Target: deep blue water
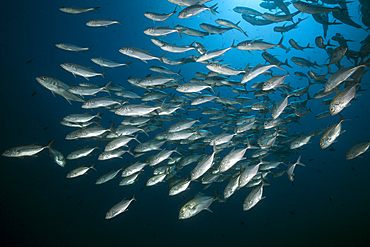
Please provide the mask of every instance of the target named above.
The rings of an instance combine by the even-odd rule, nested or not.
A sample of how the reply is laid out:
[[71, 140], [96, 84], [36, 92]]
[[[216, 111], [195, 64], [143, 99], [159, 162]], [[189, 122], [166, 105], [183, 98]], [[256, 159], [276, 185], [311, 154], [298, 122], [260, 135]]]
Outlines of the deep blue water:
[[[264, 199], [249, 211], [242, 211], [242, 204], [250, 189], [241, 189], [225, 203], [214, 202], [211, 207], [213, 213], [203, 212], [188, 220], [178, 220], [178, 209], [202, 189], [201, 183], [193, 182], [190, 190], [174, 197], [169, 197], [166, 183], [144, 189], [145, 182], [151, 175], [151, 168], [147, 168], [136, 184], [122, 188], [117, 186], [119, 178], [102, 185], [95, 185], [96, 179], [111, 169], [118, 169], [124, 161], [134, 161], [127, 153], [122, 160], [115, 159], [97, 163], [97, 172], [90, 170], [87, 175], [71, 180], [64, 177], [71, 170], [82, 165], [89, 166], [97, 160], [98, 151], [88, 158], [68, 162], [65, 168], [58, 167], [44, 150], [37, 158], [0, 158], [1, 216], [2, 230], [0, 240], [8, 246], [234, 246], [366, 246], [370, 243], [369, 218], [369, 153], [349, 161], [345, 161], [345, 153], [358, 142], [370, 142], [369, 119], [369, 91], [363, 91], [342, 113], [344, 117], [353, 120], [343, 122], [342, 127], [345, 131], [332, 146], [336, 151], [322, 150], [319, 145], [319, 137], [313, 137], [310, 144], [286, 158], [286, 163], [295, 161], [300, 154], [306, 167], [296, 167], [294, 185], [288, 179], [286, 175], [269, 181], [271, 185], [264, 188]], [[143, 62], [123, 55], [117, 51], [125, 45], [149, 50], [153, 55], [161, 56], [164, 52], [154, 45], [143, 31], [146, 27], [158, 25], [174, 26], [178, 24], [198, 29], [201, 22], [211, 23], [219, 17], [236, 22], [241, 20], [240, 27], [248, 33], [250, 39], [263, 39], [268, 42], [277, 43], [282, 35], [272, 31], [273, 26], [253, 27], [232, 10], [236, 6], [248, 6], [264, 12], [258, 5], [261, 1], [211, 1], [207, 6], [218, 3], [219, 15], [213, 16], [208, 10], [197, 17], [181, 20], [174, 15], [164, 23], [154, 23], [143, 15], [146, 11], [170, 13], [176, 6], [164, 0], [156, 1], [57, 1], [37, 2], [16, 0], [4, 2], [0, 11], [1, 101], [1, 152], [13, 147], [35, 143], [45, 144], [52, 139], [56, 139], [53, 147], [61, 150], [65, 156], [76, 149], [79, 144], [83, 147], [96, 145], [96, 141], [88, 140], [69, 141], [64, 138], [72, 129], [59, 124], [67, 114], [85, 112], [77, 101], [70, 105], [60, 95], [55, 97], [35, 80], [36, 76], [49, 75], [72, 85], [87, 81], [81, 77], [75, 77], [60, 67], [61, 63], [70, 62], [90, 66], [97, 71], [105, 71], [89, 59], [93, 57], [102, 57], [121, 62], [132, 62], [130, 68], [124, 67], [106, 70], [106, 79], [96, 76], [88, 82], [101, 85], [111, 81], [143, 95], [145, 90], [132, 87], [127, 81], [128, 77], [144, 77], [149, 74], [151, 65], [161, 65], [158, 61]], [[207, 49], [224, 48], [247, 39], [240, 31], [232, 30], [220, 35], [212, 35], [202, 39], [183, 35], [181, 40], [176, 33], [161, 38], [171, 43], [188, 45], [195, 40], [205, 45]], [[339, 122], [338, 116], [315, 120], [314, 115], [329, 109], [319, 100], [309, 100], [308, 105], [314, 112], [299, 120], [300, 124], [289, 123], [289, 133], [308, 133]], [[288, 41], [292, 37], [304, 47], [309, 42], [313, 47], [315, 36], [323, 35], [322, 27], [307, 14], [299, 14], [300, 18], [309, 17], [295, 29], [284, 34], [284, 45], [289, 46]], [[293, 64], [289, 59], [293, 56], [301, 56], [322, 64], [327, 63], [326, 51], [316, 48], [304, 52], [292, 50], [287, 54], [282, 49], [276, 48], [268, 51], [284, 62], [287, 57], [293, 68], [289, 72], [309, 70]], [[223, 63], [239, 68], [264, 62], [259, 51], [245, 52], [234, 49], [225, 54]], [[349, 42], [349, 49], [359, 50], [361, 41], [368, 35], [366, 31], [342, 24], [328, 27], [328, 39], [338, 32], [356, 42]], [[131, 198], [134, 193], [137, 199], [126, 212], [110, 220], [104, 220], [105, 213], [123, 198]], [[181, 70], [187, 82], [196, 72], [209, 72], [204, 65], [192, 63], [181, 66], [168, 66], [174, 71]], [[60, 6], [90, 7], [99, 5], [101, 10], [75, 15], [59, 12]], [[122, 21], [122, 25], [94, 28], [84, 25], [88, 20], [109, 18]], [[76, 53], [61, 50], [55, 47], [55, 43], [71, 43], [83, 46], [93, 46], [89, 51]], [[119, 123], [123, 118], [106, 111], [101, 122], [102, 126], [109, 127], [111, 121]], [[347, 5], [353, 20], [360, 24], [357, 0]], [[286, 80], [294, 88], [307, 86], [306, 79], [300, 80], [292, 76]], [[208, 188], [204, 193], [213, 195], [216, 187], [222, 192], [227, 182]], [[223, 86], [215, 90], [223, 96], [237, 96]], [[183, 54], [165, 54], [172, 59], [197, 54], [194, 50]], [[370, 74], [366, 73], [362, 80], [362, 89], [369, 89]], [[314, 84], [309, 90], [312, 95], [322, 88], [322, 84]], [[200, 112], [189, 112], [189, 117], [202, 117]], [[345, 66], [353, 65], [344, 57], [340, 63]], [[328, 69], [323, 67], [314, 71], [323, 75]], [[252, 82], [264, 81], [268, 77], [260, 76]], [[143, 134], [139, 134], [141, 142], [149, 139]], [[166, 129], [176, 121], [162, 124]], [[280, 94], [271, 98], [280, 101]], [[149, 134], [152, 138], [160, 130]], [[218, 106], [208, 102], [207, 107]], [[165, 148], [175, 148], [165, 143]]]

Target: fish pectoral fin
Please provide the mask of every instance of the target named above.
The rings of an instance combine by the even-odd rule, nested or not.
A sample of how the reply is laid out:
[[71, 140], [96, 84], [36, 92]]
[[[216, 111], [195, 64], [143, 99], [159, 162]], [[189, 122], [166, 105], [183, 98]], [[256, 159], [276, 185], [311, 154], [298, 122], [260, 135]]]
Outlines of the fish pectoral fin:
[[206, 208], [204, 209], [208, 211], [212, 213], [214, 212], [209, 208]]

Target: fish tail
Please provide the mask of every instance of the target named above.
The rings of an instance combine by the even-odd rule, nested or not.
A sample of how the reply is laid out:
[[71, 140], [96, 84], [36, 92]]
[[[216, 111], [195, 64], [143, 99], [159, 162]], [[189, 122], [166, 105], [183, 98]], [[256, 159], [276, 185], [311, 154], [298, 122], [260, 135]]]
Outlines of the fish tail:
[[105, 71], [100, 74], [104, 79], [105, 77], [105, 73], [107, 69]]
[[212, 14], [215, 15], [217, 14], [215, 13], [219, 13], [217, 10], [217, 6], [216, 8], [217, 4], [216, 4], [214, 5], [209, 8]]
[[50, 141], [49, 142], [46, 146], [46, 148], [51, 148], [51, 145], [54, 143], [55, 139], [54, 139]]
[[138, 135], [138, 133], [133, 139], [137, 141], [137, 142], [141, 144], [141, 142], [137, 139]]
[[101, 116], [102, 108], [96, 115], [97, 118], [100, 119], [101, 119]]
[[94, 167], [96, 163], [95, 161], [92, 166], [90, 168], [95, 170], [96, 171], [97, 171], [95, 167]]
[[283, 40], [283, 36], [282, 36], [278, 44], [276, 45], [279, 47], [285, 50], [287, 50], [287, 48], [282, 44]]

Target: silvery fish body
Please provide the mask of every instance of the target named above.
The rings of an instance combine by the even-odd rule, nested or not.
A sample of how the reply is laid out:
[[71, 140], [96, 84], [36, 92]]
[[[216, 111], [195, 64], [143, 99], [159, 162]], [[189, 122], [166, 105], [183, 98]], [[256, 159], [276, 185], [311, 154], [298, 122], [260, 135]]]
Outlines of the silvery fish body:
[[108, 143], [105, 147], [104, 151], [111, 151], [121, 147], [127, 146], [126, 144], [130, 142], [131, 140], [135, 140], [140, 143], [141, 142], [137, 140], [137, 135], [136, 137], [126, 136], [122, 135]]
[[333, 90], [338, 87], [341, 83], [349, 78], [352, 74], [356, 72], [356, 70], [360, 68], [366, 66], [364, 65], [358, 65], [360, 66], [350, 67], [346, 67], [341, 68], [332, 75], [331, 76], [327, 81], [324, 87], [324, 92], [328, 92]]
[[299, 156], [297, 160], [294, 164], [289, 165], [287, 170], [286, 170], [289, 180], [292, 181], [294, 180], [294, 170], [297, 164], [302, 166], [306, 166], [304, 164], [300, 162], [301, 156]]
[[180, 180], [179, 182], [174, 185], [174, 186], [170, 188], [169, 195], [169, 196], [173, 196], [178, 194], [186, 190], [189, 186], [191, 182], [191, 180]]
[[95, 57], [95, 58], [90, 59], [93, 60], [91, 61], [101, 66], [102, 67], [114, 68], [122, 66], [126, 66], [128, 67], [131, 62], [125, 63], [118, 63], [114, 61], [106, 59], [100, 57], [100, 58]]
[[190, 93], [199, 92], [205, 89], [210, 88], [212, 89], [212, 87], [208, 85], [201, 83], [185, 83], [180, 85], [176, 88], [176, 92], [177, 91], [185, 93]]
[[169, 150], [163, 149], [163, 150], [154, 156], [153, 157], [150, 161], [149, 165], [152, 166], [154, 166], [169, 158], [171, 155], [171, 154], [175, 152], [181, 155], [177, 150]]
[[149, 140], [149, 141], [142, 143], [136, 146], [134, 150], [136, 152], [142, 152], [140, 153], [147, 152], [156, 150], [160, 150], [160, 148], [166, 141]]
[[90, 115], [86, 113], [82, 114], [71, 114], [64, 117], [63, 120], [76, 123], [82, 123], [87, 122], [95, 118], [95, 117], [100, 118], [101, 118], [100, 115], [101, 111], [100, 111], [95, 115]]
[[209, 144], [212, 146], [215, 146], [223, 144], [229, 142], [236, 134], [223, 133], [221, 134], [220, 134], [212, 138]]
[[66, 136], [66, 139], [69, 140], [81, 138], [89, 138], [98, 136], [106, 132], [110, 131], [110, 129], [106, 129], [100, 126], [95, 126], [93, 127], [89, 127], [74, 131], [70, 133]]
[[111, 180], [115, 178], [122, 169], [121, 167], [120, 169], [116, 170], [109, 171], [109, 172], [103, 175], [97, 179], [95, 184], [102, 184]]
[[145, 14], [143, 15], [150, 19], [154, 21], [164, 21], [177, 12], [175, 9], [174, 11], [168, 14], [161, 14], [150, 12], [143, 13]]
[[268, 70], [275, 67], [277, 68], [281, 68], [276, 65], [260, 65], [255, 67], [254, 66], [250, 72], [245, 74], [242, 78], [241, 83], [245, 83], [253, 79], [259, 75], [262, 74]]
[[124, 169], [122, 173], [122, 177], [126, 177], [134, 174], [140, 172], [147, 164], [148, 166], [148, 163], [142, 162], [137, 162], [132, 165]]
[[370, 145], [370, 142], [367, 142], [363, 143], [359, 143], [354, 146], [348, 150], [348, 152], [346, 154], [346, 160], [350, 160], [353, 159], [367, 151]]
[[65, 167], [66, 163], [66, 160], [62, 153], [58, 150], [55, 149], [50, 146], [49, 147], [49, 154], [51, 158], [55, 161], [55, 163], [62, 167]]
[[87, 101], [82, 104], [81, 108], [86, 109], [92, 109], [102, 107], [107, 107], [118, 104], [121, 104], [121, 102], [116, 99], [106, 97], [103, 97], [99, 98], [93, 98]]
[[345, 120], [339, 113], [340, 119], [339, 123], [333, 125], [327, 128], [322, 136], [321, 135], [320, 142], [320, 146], [323, 150], [324, 149], [331, 145], [337, 138], [341, 133], [341, 122]]
[[179, 31], [175, 29], [168, 27], [156, 26], [154, 27], [149, 27], [144, 30], [144, 32], [146, 35], [153, 36], [164, 36], [168, 34], [170, 34], [175, 32], [179, 33], [179, 34], [181, 38], [181, 35]]
[[119, 149], [115, 149], [110, 151], [105, 151], [98, 156], [98, 160], [106, 160], [114, 158], [122, 158], [122, 155], [126, 153], [128, 153], [132, 155], [133, 157], [133, 154], [128, 150]]
[[240, 175], [239, 182], [239, 188], [241, 188], [247, 185], [253, 178], [257, 173], [259, 169], [260, 165], [261, 164], [256, 164], [258, 165], [250, 166], [246, 167], [241, 173]]
[[36, 77], [36, 80], [44, 87], [51, 91], [53, 95], [57, 94], [63, 97], [71, 104], [70, 100], [71, 101], [85, 102], [83, 99], [74, 94], [69, 92], [68, 89], [70, 89], [70, 86], [62, 81], [52, 77], [48, 76], [39, 76], [41, 77]]
[[195, 180], [202, 176], [204, 174], [210, 169], [213, 164], [216, 151], [214, 150], [212, 154], [207, 156], [203, 158], [191, 172], [191, 180]]
[[200, 13], [206, 10], [207, 10], [211, 11], [215, 16], [215, 7], [218, 5], [216, 4], [211, 7], [208, 7], [202, 4], [196, 3], [196, 4], [189, 6], [185, 8], [179, 12], [178, 17], [180, 19], [188, 18], [199, 14]]
[[83, 13], [94, 10], [101, 8], [99, 7], [83, 8], [67, 7], [61, 7], [59, 10], [66, 13], [74, 14], [78, 14]]
[[150, 178], [149, 179], [146, 183], [145, 186], [150, 187], [148, 186], [153, 186], [161, 182], [164, 182], [164, 180], [167, 175], [167, 173], [162, 173], [164, 174], [159, 174], [154, 176]]
[[67, 159], [71, 160], [80, 158], [85, 157], [92, 153], [95, 149], [99, 148], [97, 145], [96, 147], [90, 148], [82, 148], [82, 149], [71, 152], [66, 158]]
[[298, 138], [292, 141], [290, 145], [290, 149], [297, 149], [307, 144], [313, 135], [312, 133], [311, 135], [298, 137]]
[[201, 95], [199, 96], [198, 96], [192, 100], [191, 105], [198, 105], [211, 101], [216, 98], [216, 96], [208, 95]]
[[233, 28], [225, 27], [227, 28], [220, 27], [205, 23], [199, 24], [199, 26], [205, 31], [211, 34], [220, 34], [220, 35], [225, 32], [232, 29]]
[[226, 186], [224, 190], [224, 198], [226, 199], [228, 198], [236, 192], [239, 188], [239, 186], [240, 172], [239, 172], [235, 174], [234, 175], [230, 180], [228, 184]]
[[186, 130], [182, 130], [175, 132], [170, 132], [167, 137], [167, 140], [171, 141], [180, 140], [186, 140], [190, 138], [190, 137], [196, 133], [196, 132], [189, 129], [184, 129]]
[[131, 202], [135, 200], [136, 202], [135, 195], [133, 198], [129, 200], [125, 200], [125, 199], [113, 206], [106, 214], [105, 220], [106, 219], [110, 219], [120, 214], [121, 213], [125, 212], [131, 203]]
[[65, 64], [61, 64], [61, 67], [69, 72], [71, 72], [75, 78], [77, 74], [78, 75], [85, 78], [86, 80], [90, 80], [87, 78], [100, 75], [101, 76], [104, 78], [104, 72], [101, 73], [93, 71], [93, 70], [89, 68], [78, 64], [72, 63], [63, 63]]
[[120, 181], [119, 186], [125, 186], [133, 184], [137, 181], [139, 174], [140, 176], [140, 171], [126, 176], [124, 176], [124, 178]]
[[204, 210], [206, 210], [210, 211], [209, 207], [213, 202], [216, 199], [220, 200], [220, 199], [217, 195], [213, 197], [199, 194], [196, 197], [191, 200], [181, 207], [179, 214], [179, 219], [187, 219], [192, 217]]
[[65, 43], [59, 43], [55, 45], [57, 47], [64, 50], [77, 52], [80, 51], [85, 51], [90, 49], [90, 47], [81, 47], [77, 45]]
[[329, 108], [330, 113], [332, 116], [337, 114], [345, 108], [350, 102], [354, 97], [356, 92], [356, 88], [358, 85], [356, 84], [355, 86], [349, 87], [337, 92], [336, 96], [331, 100]]
[[194, 162], [197, 162], [202, 156], [202, 154], [192, 154], [188, 156], [187, 156], [183, 158], [182, 158], [177, 166], [180, 169]]
[[267, 80], [263, 85], [262, 90], [266, 91], [277, 87], [281, 84], [283, 83], [287, 76], [289, 76], [289, 72], [287, 75], [283, 75], [275, 76]]
[[2, 155], [2, 156], [9, 157], [22, 157], [33, 156], [47, 148], [51, 147], [51, 146], [54, 141], [55, 140], [51, 140], [47, 145], [42, 146], [33, 144], [24, 146], [20, 146], [9, 149], [5, 151]]
[[263, 189], [264, 184], [263, 181], [260, 185], [252, 189], [252, 190], [249, 195], [248, 195], [244, 201], [243, 206], [243, 210], [246, 211], [250, 209], [256, 205], [262, 199]]
[[190, 6], [196, 4], [203, 4], [208, 2], [212, 0], [168, 0], [168, 2], [170, 2], [180, 6]]
[[247, 146], [246, 148], [242, 148], [236, 149], [231, 150], [229, 154], [228, 154], [222, 159], [220, 163], [219, 170], [220, 173], [224, 172], [228, 170], [232, 167], [238, 162], [243, 159], [243, 157], [248, 148]]
[[122, 24], [121, 21], [112, 20], [106, 19], [96, 19], [92, 20], [89, 20], [86, 24], [87, 26], [92, 27], [99, 27], [108, 26], [114, 24]]
[[85, 174], [88, 170], [92, 169], [97, 170], [94, 167], [95, 163], [90, 167], [86, 167], [82, 166], [75, 169], [69, 172], [66, 177], [69, 178], [74, 178]]
[[197, 122], [199, 122], [199, 120], [189, 119], [183, 119], [178, 122], [172, 125], [167, 131], [171, 133], [176, 132], [187, 129], [191, 127]]
[[131, 47], [123, 47], [119, 50], [122, 54], [139, 59], [146, 63], [147, 60], [152, 60], [156, 59], [160, 60], [160, 58], [152, 55], [148, 51], [140, 49], [141, 48]]

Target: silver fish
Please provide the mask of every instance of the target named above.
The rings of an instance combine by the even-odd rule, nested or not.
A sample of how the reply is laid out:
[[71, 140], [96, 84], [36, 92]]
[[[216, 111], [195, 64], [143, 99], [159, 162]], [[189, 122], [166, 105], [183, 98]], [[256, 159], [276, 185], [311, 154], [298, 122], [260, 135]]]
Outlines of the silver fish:
[[65, 64], [61, 64], [61, 67], [69, 72], [71, 72], [75, 78], [77, 74], [78, 75], [83, 77], [87, 80], [90, 80], [87, 78], [100, 75], [101, 76], [104, 78], [105, 77], [104, 74], [106, 72], [98, 73], [100, 72], [96, 72], [89, 68], [78, 64], [72, 63], [63, 63]]
[[118, 215], [128, 210], [127, 208], [128, 208], [132, 201], [136, 201], [135, 194], [132, 199], [128, 200], [125, 200], [125, 199], [113, 206], [106, 214], [105, 219], [110, 219], [117, 216]]
[[21, 157], [34, 156], [38, 153], [42, 151], [47, 148], [50, 148], [53, 143], [56, 140], [51, 140], [47, 145], [43, 145], [43, 146], [33, 144], [24, 146], [20, 146], [9, 149], [5, 151], [2, 155], [2, 156], [9, 157]]

